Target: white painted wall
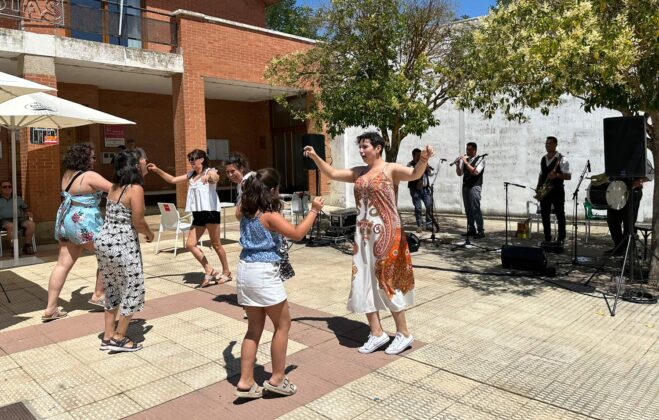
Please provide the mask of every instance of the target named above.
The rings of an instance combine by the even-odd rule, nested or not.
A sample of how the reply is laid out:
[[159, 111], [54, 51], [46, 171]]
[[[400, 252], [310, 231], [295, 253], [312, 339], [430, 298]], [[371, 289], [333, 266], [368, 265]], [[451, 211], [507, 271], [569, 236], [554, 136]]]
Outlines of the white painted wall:
[[[616, 111], [600, 110], [586, 114], [577, 99], [566, 97], [562, 105], [553, 109], [548, 116], [544, 116], [538, 111], [528, 111], [530, 120], [523, 124], [507, 121], [502, 115], [486, 120], [480, 114], [462, 113], [449, 103], [436, 113], [441, 125], [431, 129], [420, 138], [416, 136], [408, 136], [401, 145], [397, 161], [405, 165], [411, 158], [411, 151], [416, 147], [423, 148], [427, 143], [435, 147], [436, 155], [430, 162], [439, 171], [435, 182], [434, 197], [436, 210], [440, 212], [464, 213], [461, 194], [461, 179], [449, 165], [457, 156], [464, 152], [466, 143], [472, 141], [477, 142], [479, 154], [487, 153], [481, 204], [484, 215], [503, 215], [505, 211], [505, 198], [504, 181], [535, 187], [540, 169], [540, 159], [545, 153], [544, 143], [547, 136], [552, 135], [558, 138], [558, 150], [569, 162], [573, 180], [565, 182], [566, 198], [566, 213], [569, 217], [573, 211], [572, 195], [577, 185], [579, 177], [589, 159], [592, 167], [592, 174], [604, 173], [604, 153], [602, 123], [603, 118], [621, 115]], [[367, 130], [359, 128], [349, 128], [344, 135], [332, 141], [332, 155], [335, 167], [350, 167], [362, 164], [355, 141], [356, 136]], [[513, 216], [526, 215], [526, 201], [533, 201], [534, 191], [510, 186], [509, 191], [509, 210]], [[334, 205], [354, 206], [354, 196], [351, 184], [333, 183], [331, 200]], [[652, 220], [653, 184], [646, 184], [639, 214], [639, 220]], [[399, 207], [403, 210], [413, 210], [409, 191], [404, 184], [399, 191]], [[584, 218], [583, 203], [590, 180], [584, 179], [579, 190], [579, 217]], [[446, 158], [447, 162], [437, 166], [439, 157]], [[648, 151], [648, 158], [652, 163], [652, 156]]]

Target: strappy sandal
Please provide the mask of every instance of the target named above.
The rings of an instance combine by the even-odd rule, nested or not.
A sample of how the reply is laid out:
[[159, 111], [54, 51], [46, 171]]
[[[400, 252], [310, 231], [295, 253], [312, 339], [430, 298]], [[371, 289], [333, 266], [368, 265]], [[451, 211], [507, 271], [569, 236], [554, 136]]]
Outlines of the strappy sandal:
[[224, 284], [232, 281], [232, 277], [230, 273], [229, 275], [223, 274], [218, 275], [220, 276], [215, 277], [216, 283], [217, 284]]
[[288, 377], [285, 377], [281, 384], [278, 386], [273, 385], [268, 381], [264, 381], [263, 387], [267, 390], [274, 393], [286, 396], [294, 395], [297, 391], [297, 386], [289, 381]]
[[62, 307], [57, 307], [57, 308], [53, 314], [49, 315], [43, 315], [41, 318], [42, 322], [49, 322], [54, 320], [61, 319], [68, 316], [68, 312], [64, 311]]
[[89, 304], [100, 307], [105, 308], [105, 298], [103, 297], [104, 298], [100, 298], [96, 301], [92, 300], [94, 299], [90, 299], [86, 302]]
[[131, 346], [128, 345], [128, 342], [131, 341], [128, 337], [124, 337], [123, 339], [119, 340], [115, 340], [114, 338], [110, 340], [107, 346], [107, 350], [118, 352], [133, 352], [141, 350], [143, 348], [142, 345], [137, 343], [133, 341]]
[[99, 349], [101, 351], [106, 351], [110, 349], [108, 347], [111, 341], [111, 339], [105, 340], [106, 339], [101, 339], [101, 343]]
[[199, 284], [199, 288], [204, 288], [210, 286], [212, 282], [212, 285], [216, 285], [218, 284], [217, 277], [221, 274], [212, 269], [212, 273], [208, 275], [204, 275], [204, 279], [200, 285]]
[[238, 398], [253, 399], [261, 398], [263, 395], [263, 390], [264, 388], [254, 383], [249, 390], [241, 390], [237, 388], [235, 394]]

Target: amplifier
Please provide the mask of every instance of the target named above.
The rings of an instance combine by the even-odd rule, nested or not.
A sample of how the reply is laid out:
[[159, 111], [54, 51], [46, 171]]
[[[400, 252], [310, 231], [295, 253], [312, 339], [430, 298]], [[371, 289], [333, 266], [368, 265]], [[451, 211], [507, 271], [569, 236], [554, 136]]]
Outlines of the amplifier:
[[501, 256], [502, 266], [505, 268], [509, 268], [536, 271], [545, 271], [547, 268], [547, 260], [544, 249], [539, 247], [515, 246], [506, 246], [501, 249]]
[[356, 225], [356, 218], [359, 211], [355, 208], [348, 208], [344, 209], [333, 211], [329, 214], [330, 220], [330, 226], [337, 228], [344, 228], [354, 226]]

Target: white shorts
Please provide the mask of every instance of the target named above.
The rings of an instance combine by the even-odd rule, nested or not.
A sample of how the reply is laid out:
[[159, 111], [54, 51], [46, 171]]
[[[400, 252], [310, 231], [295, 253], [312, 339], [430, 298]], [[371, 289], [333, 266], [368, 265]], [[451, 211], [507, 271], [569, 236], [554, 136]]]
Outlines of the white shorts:
[[267, 262], [247, 262], [240, 260], [237, 271], [237, 299], [239, 304], [243, 306], [262, 307], [272, 306], [282, 302], [288, 298], [282, 281], [279, 275], [279, 264]]

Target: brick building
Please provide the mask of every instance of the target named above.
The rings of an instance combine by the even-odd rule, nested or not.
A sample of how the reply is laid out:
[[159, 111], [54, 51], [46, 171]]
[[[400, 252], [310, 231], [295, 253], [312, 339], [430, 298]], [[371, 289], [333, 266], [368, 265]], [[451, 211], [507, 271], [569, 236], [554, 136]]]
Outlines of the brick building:
[[[265, 29], [265, 9], [279, 0], [81, 0], [14, 0], [0, 3], [0, 70], [57, 88], [58, 96], [137, 122], [134, 126], [118, 127], [114, 134], [108, 134], [106, 127], [95, 125], [59, 131], [59, 145], [35, 144], [27, 130], [21, 135], [19, 178], [19, 191], [30, 205], [40, 226], [41, 237], [48, 237], [60, 199], [60, 158], [71, 143], [89, 141], [95, 145], [98, 157], [96, 171], [111, 178], [110, 154], [116, 147], [109, 137], [131, 138], [147, 151], [149, 160], [170, 173], [181, 174], [189, 170], [185, 154], [195, 148], [209, 150], [213, 159], [220, 160], [228, 150], [246, 153], [253, 168], [273, 166], [282, 171], [284, 190], [315, 189], [315, 176], [302, 168], [301, 137], [308, 129], [308, 125], [294, 120], [272, 100], [278, 95], [295, 91], [270, 86], [262, 77], [266, 65], [275, 56], [312, 47], [315, 41]], [[5, 129], [0, 136], [0, 178], [10, 179], [9, 137]], [[156, 176], [148, 176], [144, 187], [149, 195], [174, 194], [173, 187]], [[177, 185], [176, 203], [184, 205], [186, 185]], [[227, 201], [229, 184], [220, 187]], [[322, 192], [328, 192], [328, 183], [323, 182]]]

